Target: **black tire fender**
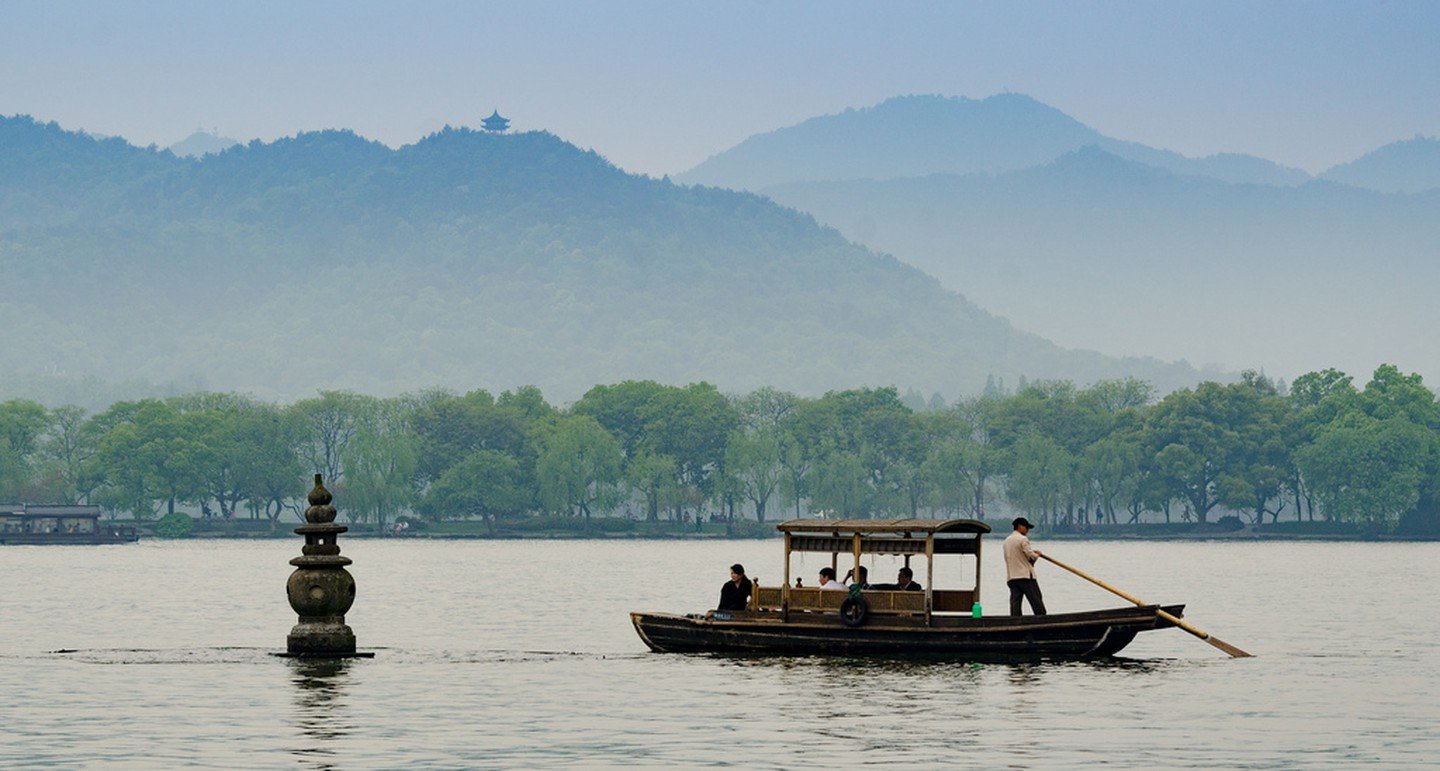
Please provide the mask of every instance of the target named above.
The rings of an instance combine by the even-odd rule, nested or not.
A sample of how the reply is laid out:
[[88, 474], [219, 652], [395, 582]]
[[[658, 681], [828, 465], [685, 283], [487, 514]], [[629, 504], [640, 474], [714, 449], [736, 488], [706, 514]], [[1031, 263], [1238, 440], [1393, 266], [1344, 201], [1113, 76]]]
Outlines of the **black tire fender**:
[[840, 615], [842, 620], [847, 627], [857, 627], [863, 624], [868, 616], [868, 604], [864, 598], [857, 593], [846, 598], [840, 606]]

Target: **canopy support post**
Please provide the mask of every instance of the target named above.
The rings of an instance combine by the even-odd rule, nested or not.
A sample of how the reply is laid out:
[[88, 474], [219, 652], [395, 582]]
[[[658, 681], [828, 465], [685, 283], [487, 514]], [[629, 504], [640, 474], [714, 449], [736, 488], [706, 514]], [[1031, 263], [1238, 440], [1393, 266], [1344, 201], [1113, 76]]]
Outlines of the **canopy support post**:
[[933, 597], [934, 581], [933, 564], [935, 535], [931, 532], [926, 539], [927, 578], [925, 586], [925, 622], [927, 627], [933, 625]]
[[981, 547], [982, 539], [981, 534], [975, 533], [975, 556], [976, 564], [973, 603], [978, 603], [980, 600], [981, 578]]
[[858, 532], [853, 535], [853, 549], [854, 563], [852, 576], [858, 584], [860, 580], [862, 537]]
[[784, 580], [781, 587], [782, 595], [781, 609], [782, 621], [788, 621], [791, 577], [791, 534], [787, 531], [783, 536], [785, 553], [784, 564]]

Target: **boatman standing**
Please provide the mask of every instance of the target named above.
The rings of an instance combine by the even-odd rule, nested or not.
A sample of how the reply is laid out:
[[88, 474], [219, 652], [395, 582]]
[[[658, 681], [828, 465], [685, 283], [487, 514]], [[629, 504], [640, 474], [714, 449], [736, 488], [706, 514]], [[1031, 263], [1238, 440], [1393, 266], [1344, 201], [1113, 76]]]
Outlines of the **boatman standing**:
[[1034, 615], [1045, 615], [1046, 611], [1034, 571], [1034, 564], [1042, 554], [1033, 548], [1028, 538], [1028, 533], [1032, 526], [1025, 517], [1017, 517], [1012, 523], [1014, 530], [1003, 542], [1003, 552], [1007, 570], [1008, 584], [1010, 591], [1010, 616], [1021, 616], [1022, 597], [1028, 600]]

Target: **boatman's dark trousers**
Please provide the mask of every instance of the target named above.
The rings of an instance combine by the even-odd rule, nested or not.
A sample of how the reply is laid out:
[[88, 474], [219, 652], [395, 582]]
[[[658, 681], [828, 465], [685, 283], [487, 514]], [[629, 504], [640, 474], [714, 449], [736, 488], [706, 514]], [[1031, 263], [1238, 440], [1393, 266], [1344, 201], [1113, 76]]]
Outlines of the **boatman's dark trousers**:
[[1047, 615], [1040, 589], [1038, 585], [1038, 581], [1033, 579], [1012, 579], [1007, 582], [1010, 589], [1010, 615], [1015, 616], [1021, 615], [1022, 596], [1028, 600], [1034, 615]]

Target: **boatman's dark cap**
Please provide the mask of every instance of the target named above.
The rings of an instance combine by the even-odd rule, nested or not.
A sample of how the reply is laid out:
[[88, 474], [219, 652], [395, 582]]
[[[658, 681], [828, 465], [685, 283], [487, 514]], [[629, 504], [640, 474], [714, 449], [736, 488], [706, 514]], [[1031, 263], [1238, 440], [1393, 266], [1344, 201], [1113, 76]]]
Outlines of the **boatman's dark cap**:
[[1013, 520], [1012, 525], [1013, 528], [1017, 528], [1022, 525], [1033, 530], [1034, 527], [1025, 517], [1018, 517]]

